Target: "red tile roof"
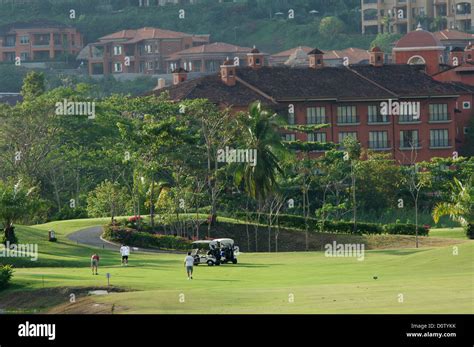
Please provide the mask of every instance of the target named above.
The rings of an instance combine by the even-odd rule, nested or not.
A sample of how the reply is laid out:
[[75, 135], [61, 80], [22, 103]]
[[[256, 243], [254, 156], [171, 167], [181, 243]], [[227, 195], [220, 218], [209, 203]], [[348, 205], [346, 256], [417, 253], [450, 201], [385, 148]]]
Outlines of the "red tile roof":
[[251, 52], [252, 49], [248, 47], [243, 47], [221, 42], [217, 42], [198, 46], [189, 48], [175, 53], [169, 56], [168, 60], [177, 60], [182, 56], [194, 54], [220, 54], [218, 53], [226, 54], [247, 53]]
[[154, 39], [158, 38], [163, 39], [177, 39], [185, 37], [189, 37], [193, 35], [185, 33], [172, 31], [163, 29], [155, 28], [144, 27], [139, 29], [132, 29], [124, 30], [117, 32], [104, 36], [99, 39], [100, 41], [107, 40], [118, 40], [122, 39], [129, 40], [130, 43], [137, 42], [146, 39]]
[[[358, 48], [354, 48], [350, 47], [342, 50], [329, 50], [324, 52], [324, 59], [333, 60], [337, 59], [341, 59], [344, 57], [348, 57], [351, 64], [359, 63], [364, 60], [368, 60], [370, 55], [367, 50], [362, 49]], [[309, 54], [314, 48], [303, 46], [299, 46], [285, 51], [274, 54], [272, 57], [277, 58], [282, 58], [289, 57], [293, 54], [296, 54], [296, 51], [301, 50]]]
[[314, 49], [311, 47], [304, 46], [300, 46], [291, 49], [280, 52], [273, 55], [271, 56], [274, 57], [288, 57], [294, 53], [295, 53], [296, 50], [300, 49], [307, 53], [308, 53]]
[[433, 33], [423, 30], [416, 30], [411, 32], [410, 32], [401, 38], [395, 45], [395, 49], [400, 48], [408, 48], [423, 47], [427, 47], [442, 46], [440, 41]]
[[363, 49], [355, 48], [351, 47], [343, 50], [336, 50], [326, 51], [325, 56], [324, 54], [324, 59], [330, 60], [335, 59], [341, 59], [344, 57], [348, 57], [350, 64], [356, 64], [369, 59], [370, 55], [368, 51]]
[[435, 32], [433, 33], [438, 40], [474, 40], [474, 34], [471, 34], [451, 29], [446, 29], [441, 31]]

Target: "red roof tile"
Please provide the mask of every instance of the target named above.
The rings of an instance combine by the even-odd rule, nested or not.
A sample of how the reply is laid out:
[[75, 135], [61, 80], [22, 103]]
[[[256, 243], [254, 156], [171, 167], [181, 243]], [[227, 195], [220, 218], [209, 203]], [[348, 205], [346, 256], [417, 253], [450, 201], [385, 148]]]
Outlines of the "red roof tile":
[[442, 46], [440, 41], [433, 33], [423, 30], [416, 30], [411, 32], [410, 32], [401, 38], [395, 45], [395, 49], [400, 48], [408, 48], [423, 47], [427, 47]]
[[300, 46], [291, 49], [280, 52], [273, 55], [271, 56], [274, 57], [288, 57], [294, 53], [297, 49], [301, 49], [307, 53], [308, 53], [314, 49], [311, 47], [304, 46]]
[[471, 34], [451, 29], [446, 29], [441, 31], [435, 32], [433, 33], [438, 40], [474, 40], [474, 34]]
[[124, 30], [104, 36], [99, 39], [101, 41], [106, 40], [129, 39], [131, 44], [132, 41], [137, 42], [141, 40], [148, 39], [153, 39], [157, 38], [166, 39], [174, 39], [193, 36], [190, 34], [162, 29], [145, 27], [146, 28]]
[[253, 49], [246, 47], [242, 47], [226, 43], [220, 42], [214, 42], [216, 43], [207, 44], [189, 48], [175, 53], [169, 56], [168, 60], [176, 60], [183, 56], [193, 54], [218, 54], [220, 53], [225, 54], [248, 53]]

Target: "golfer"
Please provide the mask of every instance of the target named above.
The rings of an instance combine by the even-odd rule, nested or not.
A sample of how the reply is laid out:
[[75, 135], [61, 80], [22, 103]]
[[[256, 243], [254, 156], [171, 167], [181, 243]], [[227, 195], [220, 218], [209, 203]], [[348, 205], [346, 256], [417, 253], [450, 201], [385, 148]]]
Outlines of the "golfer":
[[188, 280], [193, 279], [192, 275], [193, 273], [194, 258], [191, 256], [191, 252], [188, 252], [188, 254], [185, 258], [184, 262], [186, 269], [188, 277]]
[[91, 264], [92, 274], [98, 275], [98, 267], [100, 258], [98, 254], [96, 253], [94, 253], [91, 258]]
[[130, 248], [127, 246], [123, 244], [122, 245], [120, 249], [120, 252], [122, 257], [122, 261], [121, 262], [122, 266], [124, 265], [128, 266], [128, 260], [130, 252]]

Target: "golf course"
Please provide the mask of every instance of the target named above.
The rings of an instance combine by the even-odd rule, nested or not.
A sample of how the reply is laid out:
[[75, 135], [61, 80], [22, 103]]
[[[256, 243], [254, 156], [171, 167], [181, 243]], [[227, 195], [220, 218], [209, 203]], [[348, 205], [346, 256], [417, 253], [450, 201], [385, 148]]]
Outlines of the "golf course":
[[[16, 233], [21, 243], [38, 244], [38, 261], [22, 258], [8, 258], [15, 268], [10, 286], [0, 293], [0, 310], [9, 313], [117, 313], [173, 314], [216, 313], [240, 314], [263, 313], [392, 313], [410, 314], [415, 313], [474, 313], [474, 242], [467, 239], [461, 228], [433, 229], [428, 237], [446, 239], [445, 246], [413, 248], [367, 250], [362, 261], [354, 257], [326, 257], [324, 252], [240, 253], [239, 263], [211, 267], [202, 265], [195, 267], [193, 280], [187, 280], [183, 264], [184, 254], [132, 252], [129, 267], [120, 266], [120, 252], [76, 243], [68, 239], [68, 235], [83, 229], [106, 224], [107, 218], [62, 221], [33, 226], [17, 226]], [[90, 257], [95, 251], [100, 255], [99, 276], [91, 275]], [[58, 242], [47, 242], [48, 229], [54, 229]], [[107, 295], [91, 295], [89, 291], [109, 289]], [[110, 274], [110, 287], [107, 282], [106, 274]]]

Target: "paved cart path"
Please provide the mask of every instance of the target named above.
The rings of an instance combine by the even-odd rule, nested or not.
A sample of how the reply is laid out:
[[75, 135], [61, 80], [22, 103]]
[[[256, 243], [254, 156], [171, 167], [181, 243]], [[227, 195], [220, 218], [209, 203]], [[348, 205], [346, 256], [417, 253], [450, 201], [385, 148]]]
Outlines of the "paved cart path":
[[[102, 226], [96, 226], [77, 231], [72, 233], [67, 236], [69, 240], [81, 244], [99, 248], [104, 249], [115, 250], [119, 251], [121, 245], [106, 241], [101, 238], [103, 231]], [[164, 253], [184, 254], [184, 252], [158, 250], [154, 249], [138, 248], [130, 246], [132, 252]]]

